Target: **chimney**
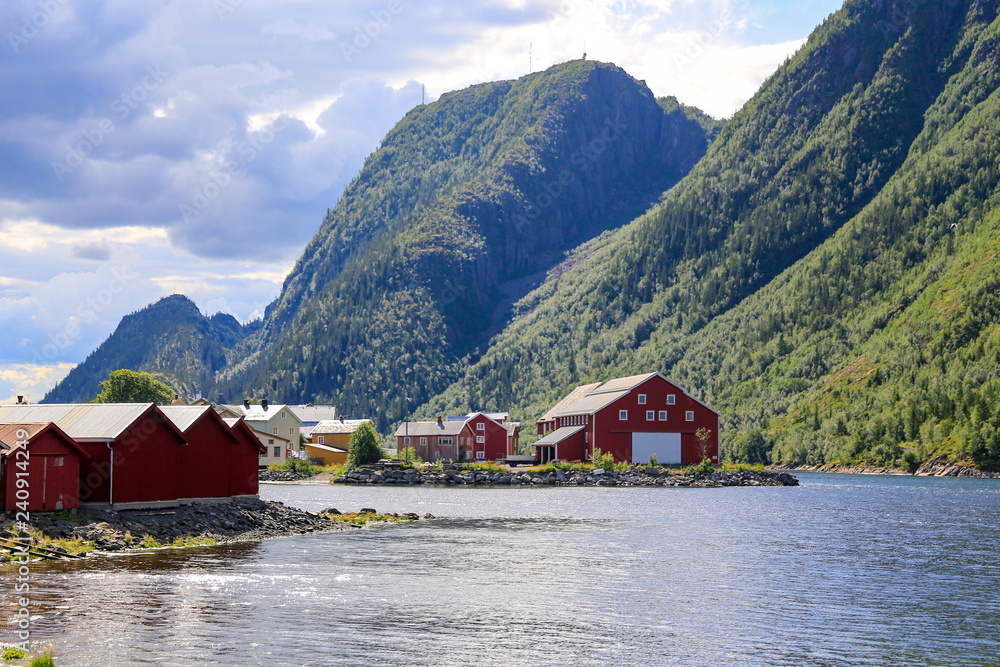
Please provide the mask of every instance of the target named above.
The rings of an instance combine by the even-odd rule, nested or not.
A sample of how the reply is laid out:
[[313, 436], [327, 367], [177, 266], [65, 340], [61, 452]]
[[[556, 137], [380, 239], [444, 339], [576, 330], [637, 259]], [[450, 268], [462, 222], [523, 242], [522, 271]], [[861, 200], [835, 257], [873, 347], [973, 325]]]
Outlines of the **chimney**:
[[248, 410], [250, 409], [250, 401], [249, 399], [245, 399], [243, 403], [245, 409]]
[[22, 395], [18, 395], [17, 398], [17, 404], [24, 404], [24, 396]]
[[262, 399], [261, 404], [263, 410], [266, 411], [268, 410], [268, 400], [266, 399]]
[[439, 426], [442, 425], [442, 417], [440, 416], [437, 417], [437, 422]]

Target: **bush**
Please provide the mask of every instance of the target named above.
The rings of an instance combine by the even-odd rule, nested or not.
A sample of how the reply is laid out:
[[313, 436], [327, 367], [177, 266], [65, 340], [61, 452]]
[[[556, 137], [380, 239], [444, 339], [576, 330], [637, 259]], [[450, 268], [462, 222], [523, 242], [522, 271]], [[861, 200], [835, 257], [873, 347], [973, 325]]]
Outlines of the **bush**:
[[22, 650], [15, 647], [9, 647], [4, 649], [1, 657], [3, 661], [21, 660], [27, 658], [28, 654]]
[[56, 667], [54, 660], [51, 654], [48, 653], [43, 656], [36, 658], [30, 663], [30, 667]]
[[591, 459], [595, 469], [613, 470], [615, 465], [613, 453], [607, 452], [602, 452], [599, 448], [595, 448]]
[[352, 469], [362, 465], [372, 464], [385, 457], [385, 453], [372, 424], [364, 423], [352, 435], [349, 442], [349, 453], [346, 468]]
[[413, 446], [407, 446], [398, 452], [395, 458], [400, 461], [408, 461], [411, 463], [419, 463], [424, 461], [417, 453]]
[[311, 461], [307, 459], [300, 459], [296, 457], [291, 457], [280, 463], [272, 465], [268, 467], [268, 471], [290, 471], [305, 476], [312, 476], [320, 473], [322, 469]]

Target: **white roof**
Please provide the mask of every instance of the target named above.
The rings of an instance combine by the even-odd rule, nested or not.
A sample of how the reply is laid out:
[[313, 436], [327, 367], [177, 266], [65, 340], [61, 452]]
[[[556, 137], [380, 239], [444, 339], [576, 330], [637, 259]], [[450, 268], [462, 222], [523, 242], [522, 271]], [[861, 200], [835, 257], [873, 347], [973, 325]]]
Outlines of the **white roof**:
[[545, 414], [539, 421], [548, 421], [555, 418], [556, 415], [561, 413], [564, 409], [580, 400], [602, 384], [600, 383], [594, 383], [579, 386], [572, 391]]
[[210, 406], [163, 406], [160, 409], [181, 432], [185, 432], [208, 411], [212, 409]]
[[586, 414], [593, 414], [625, 396], [634, 389], [650, 379], [658, 376], [676, 387], [688, 398], [718, 414], [714, 409], [689, 394], [686, 390], [659, 373], [643, 374], [614, 379], [605, 382], [579, 386], [540, 418], [542, 422], [549, 421], [558, 417]]
[[292, 406], [281, 404], [269, 404], [266, 411], [262, 405], [252, 405], [247, 408], [243, 405], [225, 405], [224, 407], [237, 415], [241, 415], [248, 421], [258, 421], [267, 422], [282, 411], [286, 411], [295, 419], [301, 422], [302, 420], [296, 412], [292, 410]]
[[303, 447], [310, 448], [314, 448], [332, 452], [337, 453], [347, 453], [349, 450], [329, 445], [313, 443], [306, 443]]
[[297, 417], [303, 422], [320, 422], [324, 420], [333, 420], [337, 418], [337, 410], [335, 406], [323, 405], [288, 405], [287, 407], [292, 410]]
[[374, 425], [371, 419], [362, 419], [360, 420], [328, 420], [320, 421], [316, 426], [311, 429], [311, 434], [321, 435], [332, 434], [353, 434], [362, 424], [366, 424]]
[[435, 422], [414, 422], [404, 423], [396, 430], [395, 437], [412, 436], [456, 436], [465, 428], [467, 422], [463, 421], [442, 421], [441, 423]]
[[577, 426], [563, 427], [549, 433], [535, 442], [535, 446], [544, 445], [542, 446], [555, 445], [572, 436], [586, 428], [582, 425]]
[[4, 406], [0, 406], [0, 423], [52, 422], [59, 426], [69, 437], [78, 440], [114, 440], [152, 407], [153, 403], [144, 404], [40, 404]]

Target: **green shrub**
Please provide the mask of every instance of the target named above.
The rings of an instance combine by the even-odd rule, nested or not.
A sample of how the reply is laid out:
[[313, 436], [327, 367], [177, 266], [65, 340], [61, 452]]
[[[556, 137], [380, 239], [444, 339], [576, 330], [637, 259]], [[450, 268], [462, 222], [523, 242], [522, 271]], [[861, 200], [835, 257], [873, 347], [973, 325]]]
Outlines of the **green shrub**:
[[44, 656], [36, 658], [30, 663], [30, 667], [56, 667], [54, 660], [51, 654], [47, 652]]
[[3, 652], [1, 657], [3, 661], [21, 660], [27, 658], [28, 654], [22, 650], [14, 647], [7, 647]]
[[595, 448], [591, 460], [595, 469], [615, 470], [614, 455], [609, 452], [602, 452], [599, 448]]
[[349, 451], [346, 469], [353, 469], [359, 466], [375, 463], [386, 456], [372, 424], [364, 423], [351, 435], [348, 447]]
[[268, 467], [268, 471], [290, 471], [305, 476], [312, 476], [320, 473], [322, 469], [311, 461], [307, 459], [300, 459], [296, 457], [291, 457], [280, 463], [272, 465]]

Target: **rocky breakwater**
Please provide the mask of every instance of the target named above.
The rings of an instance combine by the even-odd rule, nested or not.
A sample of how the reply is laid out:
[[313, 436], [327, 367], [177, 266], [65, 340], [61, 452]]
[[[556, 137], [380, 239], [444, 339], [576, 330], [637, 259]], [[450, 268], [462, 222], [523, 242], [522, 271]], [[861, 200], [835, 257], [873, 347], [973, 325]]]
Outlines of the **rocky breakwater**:
[[198, 504], [169, 509], [124, 511], [80, 511], [76, 513], [33, 513], [29, 532], [17, 529], [8, 522], [7, 538], [50, 550], [79, 555], [92, 551], [114, 552], [172, 546], [193, 546], [325, 531], [352, 529], [351, 524], [328, 517], [287, 506], [279, 502], [247, 498], [219, 504]]
[[535, 471], [451, 470], [431, 469], [382, 470], [363, 468], [351, 471], [335, 479], [334, 484], [425, 485], [470, 486], [639, 486], [649, 487], [658, 486], [704, 488], [739, 486], [798, 486], [798, 480], [788, 472], [774, 471], [740, 470], [730, 471], [723, 470], [701, 471], [693, 469], [681, 470], [650, 466], [646, 467], [633, 467], [623, 470], [549, 470]]

